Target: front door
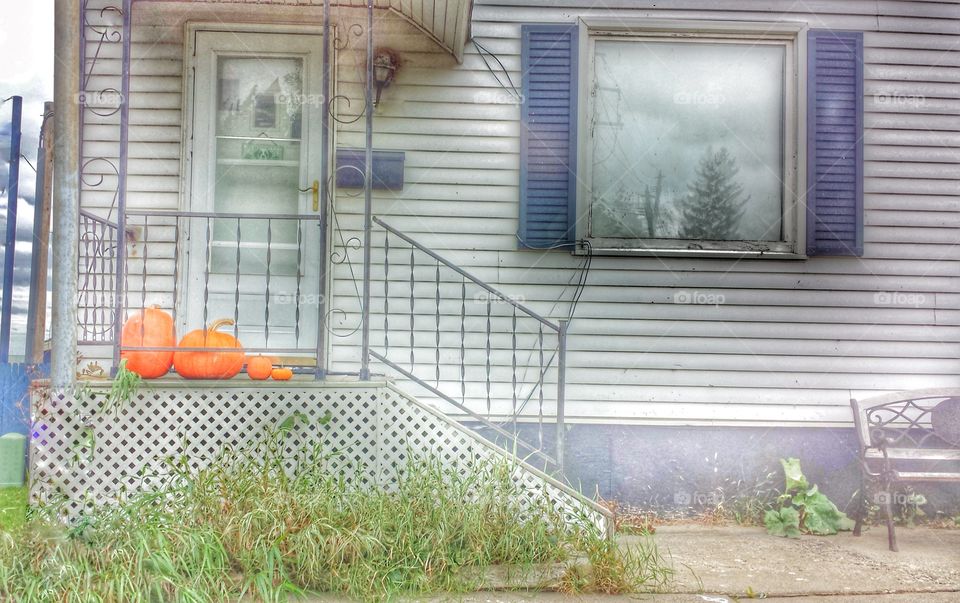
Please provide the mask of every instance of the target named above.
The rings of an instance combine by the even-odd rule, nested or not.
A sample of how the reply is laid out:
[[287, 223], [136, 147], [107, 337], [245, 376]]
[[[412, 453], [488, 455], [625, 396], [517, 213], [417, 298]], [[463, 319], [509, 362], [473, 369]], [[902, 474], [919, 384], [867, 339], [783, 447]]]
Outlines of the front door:
[[191, 161], [185, 306], [185, 330], [193, 330], [222, 317], [235, 320], [234, 332], [247, 350], [269, 350], [273, 355], [298, 358], [308, 364], [316, 355], [321, 297], [320, 262], [324, 261], [320, 198], [312, 187], [329, 155], [322, 147], [322, 113], [325, 108], [322, 72], [322, 35], [199, 31], [196, 40]]

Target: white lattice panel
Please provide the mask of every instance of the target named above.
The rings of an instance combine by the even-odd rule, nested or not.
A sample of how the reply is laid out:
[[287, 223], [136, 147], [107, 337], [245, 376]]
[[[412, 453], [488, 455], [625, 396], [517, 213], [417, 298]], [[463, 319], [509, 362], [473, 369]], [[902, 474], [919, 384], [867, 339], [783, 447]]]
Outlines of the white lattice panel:
[[512, 454], [497, 447], [467, 428], [460, 425], [434, 408], [421, 403], [394, 387], [388, 386], [381, 393], [380, 421], [385, 426], [380, 433], [381, 479], [393, 478], [406, 462], [407, 451], [411, 450], [417, 454], [430, 454], [460, 471], [467, 471], [473, 459], [495, 460], [506, 457], [515, 463], [512, 479], [520, 485], [526, 499], [532, 501], [546, 497], [553, 501], [555, 509], [564, 512], [570, 522], [588, 521], [606, 534], [612, 529], [612, 519], [607, 512], [572, 489], [549, 477], [530, 466], [517, 460]]
[[[151, 487], [155, 476], [164, 473], [164, 458], [186, 456], [193, 468], [203, 467], [220, 456], [226, 448], [244, 449], [299, 410], [312, 420], [298, 426], [288, 438], [287, 452], [318, 445], [328, 456], [329, 469], [390, 489], [411, 454], [433, 455], [458, 471], [465, 471], [472, 460], [511, 456], [436, 410], [422, 404], [389, 385], [312, 383], [260, 386], [241, 386], [230, 383], [191, 382], [143, 386], [133, 400], [117, 410], [101, 411], [108, 388], [95, 388], [80, 396], [47, 393], [40, 388], [34, 398], [34, 428], [31, 442], [32, 468], [31, 494], [34, 500], [51, 500], [65, 495], [67, 513], [74, 514], [88, 501], [109, 502], [122, 492], [132, 492]], [[586, 520], [606, 530], [608, 520], [600, 510], [572, 490], [518, 462], [512, 478], [523, 485], [526, 501], [547, 495], [575, 521]], [[319, 419], [329, 414], [332, 420], [323, 425]]]

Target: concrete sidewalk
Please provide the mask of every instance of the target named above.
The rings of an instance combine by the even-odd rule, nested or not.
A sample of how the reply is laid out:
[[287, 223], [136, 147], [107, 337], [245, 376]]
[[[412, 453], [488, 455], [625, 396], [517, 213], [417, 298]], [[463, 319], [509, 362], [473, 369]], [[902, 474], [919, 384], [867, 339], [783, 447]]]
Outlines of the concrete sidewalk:
[[[826, 537], [805, 536], [797, 540], [768, 536], [763, 528], [680, 525], [658, 527], [655, 539], [661, 553], [672, 565], [676, 573], [668, 593], [619, 596], [588, 595], [572, 596], [548, 592], [489, 592], [404, 599], [408, 603], [437, 603], [451, 601], [467, 603], [559, 603], [581, 601], [605, 603], [623, 603], [641, 601], [653, 603], [728, 603], [749, 598], [748, 594], [774, 602], [869, 603], [960, 603], [960, 529], [903, 528], [897, 531], [901, 553], [888, 552], [885, 528], [866, 529], [862, 537], [856, 538], [849, 533]], [[342, 597], [327, 595], [314, 601], [343, 601]], [[622, 544], [629, 547], [638, 537], [622, 537]]]
[[861, 537], [854, 537], [849, 532], [827, 537], [805, 536], [798, 539], [770, 537], [763, 528], [681, 526], [658, 528], [656, 540], [663, 554], [670, 554], [676, 573], [672, 591], [690, 593], [703, 592], [742, 596], [749, 592], [775, 597], [806, 595], [913, 593], [954, 591], [950, 600], [960, 601], [960, 530], [918, 528], [898, 530], [900, 553], [888, 551], [885, 527], [866, 529]]
[[[403, 603], [576, 603], [580, 602], [619, 603], [742, 603], [752, 599], [731, 597], [723, 595], [707, 594], [639, 594], [627, 596], [584, 595], [576, 596], [551, 593], [496, 593], [476, 593], [469, 595], [440, 597], [428, 599], [404, 600]], [[911, 593], [871, 595], [843, 595], [825, 596], [819, 595], [764, 598], [764, 601], [775, 603], [943, 603], [958, 603], [960, 596], [955, 591], [945, 593]]]
[[[584, 595], [568, 596], [552, 593], [487, 593], [419, 599], [424, 602], [459, 601], [466, 603], [555, 603], [581, 601], [616, 603], [643, 601], [654, 603], [723, 603], [748, 599], [747, 592], [768, 601], [838, 603], [960, 603], [960, 529], [900, 528], [897, 532], [901, 553], [888, 552], [886, 529], [878, 527], [865, 529], [863, 536], [855, 539], [850, 532], [828, 537], [804, 536], [797, 540], [769, 536], [763, 528], [727, 527], [708, 527], [697, 525], [659, 526], [655, 539], [662, 554], [671, 561], [676, 573], [670, 593], [621, 596]], [[638, 538], [625, 536], [621, 541], [627, 547]]]

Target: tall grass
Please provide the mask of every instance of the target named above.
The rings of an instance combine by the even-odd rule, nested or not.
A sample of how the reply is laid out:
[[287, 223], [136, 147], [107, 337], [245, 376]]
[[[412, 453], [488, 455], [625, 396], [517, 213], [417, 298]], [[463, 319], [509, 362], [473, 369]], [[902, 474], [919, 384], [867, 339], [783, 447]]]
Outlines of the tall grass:
[[[171, 459], [163, 487], [112, 506], [92, 507], [80, 520], [64, 526], [54, 506], [37, 510], [19, 535], [0, 532], [0, 600], [85, 602], [226, 601], [245, 597], [265, 601], [283, 601], [288, 595], [310, 591], [337, 591], [361, 600], [385, 600], [398, 593], [463, 592], [479, 586], [478, 569], [500, 564], [524, 567], [545, 563], [569, 563], [565, 589], [614, 592], [662, 586], [670, 574], [654, 547], [640, 553], [621, 553], [593, 528], [571, 526], [548, 499], [521, 506], [526, 493], [510, 477], [515, 468], [507, 463], [474, 461], [469, 472], [454, 471], [432, 457], [411, 458], [393, 487], [386, 490], [370, 482], [374, 473], [360, 470], [351, 476], [329, 471], [322, 450], [301, 450], [292, 455], [284, 454], [284, 429], [249, 450], [231, 451], [205, 469], [191, 470], [186, 458]], [[594, 566], [589, 575], [578, 575], [573, 560], [587, 556]]]

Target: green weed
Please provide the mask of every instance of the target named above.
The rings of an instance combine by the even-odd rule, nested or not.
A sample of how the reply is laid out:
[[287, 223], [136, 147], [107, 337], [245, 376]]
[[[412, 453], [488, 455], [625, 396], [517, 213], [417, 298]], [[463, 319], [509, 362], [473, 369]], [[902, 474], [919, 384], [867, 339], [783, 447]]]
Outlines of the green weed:
[[288, 441], [294, 423], [287, 423], [248, 450], [228, 450], [206, 469], [192, 469], [188, 457], [169, 458], [162, 487], [113, 506], [93, 506], [79, 519], [65, 527], [55, 505], [38, 509], [19, 535], [0, 532], [0, 600], [86, 602], [225, 601], [245, 597], [259, 601], [284, 601], [289, 595], [312, 591], [339, 592], [363, 601], [385, 600], [402, 593], [463, 592], [478, 588], [483, 569], [496, 564], [530, 568], [543, 563], [573, 564], [576, 558], [588, 557], [593, 570], [570, 588], [579, 591], [622, 592], [661, 587], [670, 575], [651, 540], [635, 548], [621, 550], [594, 528], [571, 526], [563, 512], [546, 497], [527, 491], [511, 477], [517, 468], [506, 462], [472, 461], [468, 471], [455, 471], [436, 458], [411, 455], [390, 489], [376, 483], [376, 474], [361, 467], [346, 473], [330, 468], [337, 455], [315, 448], [290, 451]]
[[814, 485], [809, 484], [801, 469], [799, 460], [794, 458], [781, 459], [785, 477], [785, 490], [778, 500], [780, 507], [767, 510], [764, 520], [767, 530], [771, 535], [797, 538], [803, 533], [822, 535], [832, 535], [838, 532], [853, 529], [855, 523], [850, 519]]
[[28, 489], [25, 487], [14, 487], [0, 488], [0, 530], [5, 530], [9, 532], [15, 532], [19, 530], [25, 521], [25, 516], [27, 504]]
[[117, 411], [125, 404], [129, 403], [131, 399], [135, 396], [142, 383], [142, 379], [140, 375], [126, 368], [127, 360], [124, 359], [120, 361], [116, 374], [113, 379], [102, 411], [105, 412], [112, 410]]

